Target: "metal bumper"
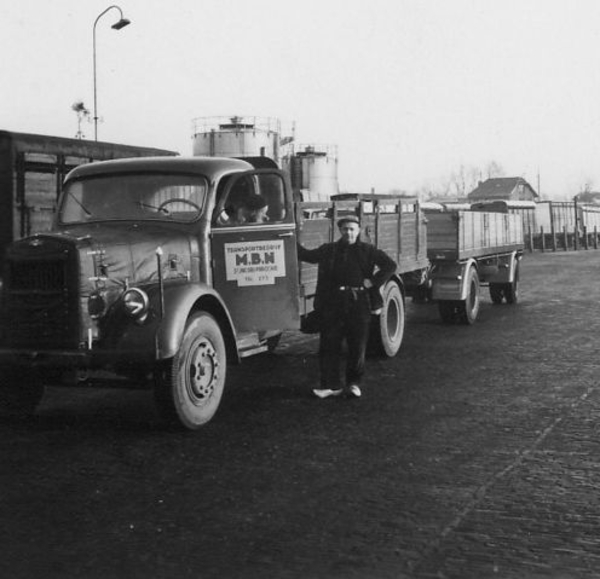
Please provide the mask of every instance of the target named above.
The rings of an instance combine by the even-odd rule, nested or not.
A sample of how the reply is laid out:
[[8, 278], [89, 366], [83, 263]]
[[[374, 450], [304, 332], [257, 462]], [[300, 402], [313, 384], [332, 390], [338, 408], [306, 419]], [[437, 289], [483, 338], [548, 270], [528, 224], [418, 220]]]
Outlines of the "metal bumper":
[[113, 365], [151, 364], [155, 360], [146, 353], [125, 351], [91, 350], [45, 350], [0, 348], [0, 366], [10, 365], [45, 368], [64, 368], [97, 369]]

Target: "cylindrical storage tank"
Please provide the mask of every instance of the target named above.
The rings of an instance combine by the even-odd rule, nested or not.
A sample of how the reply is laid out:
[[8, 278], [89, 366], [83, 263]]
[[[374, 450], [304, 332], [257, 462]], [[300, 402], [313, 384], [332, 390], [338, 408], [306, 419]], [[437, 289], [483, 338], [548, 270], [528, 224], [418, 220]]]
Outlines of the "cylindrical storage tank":
[[252, 157], [268, 157], [279, 163], [280, 122], [276, 119], [261, 117], [249, 117], [236, 116], [232, 117], [202, 117], [193, 120], [193, 156]]
[[334, 195], [339, 193], [338, 174], [338, 160], [336, 147], [331, 145], [301, 145], [291, 160], [290, 172], [293, 188], [307, 192], [310, 198], [323, 198], [327, 199]]

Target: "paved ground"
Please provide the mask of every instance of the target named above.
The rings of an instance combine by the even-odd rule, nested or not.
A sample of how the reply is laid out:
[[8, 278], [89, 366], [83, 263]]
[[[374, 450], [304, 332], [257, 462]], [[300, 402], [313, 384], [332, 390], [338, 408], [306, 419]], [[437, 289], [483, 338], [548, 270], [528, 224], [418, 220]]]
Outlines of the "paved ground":
[[599, 360], [597, 350], [600, 320], [599, 252], [526, 255], [522, 272], [522, 300], [518, 306], [493, 306], [486, 294], [479, 321], [472, 327], [441, 325], [434, 305], [410, 306], [405, 344], [395, 360], [371, 360], [365, 395], [360, 401], [314, 400], [308, 392], [316, 380], [316, 339], [299, 335], [287, 335], [277, 355], [252, 359], [234, 372], [222, 407], [212, 422], [199, 433], [175, 433], [162, 430], [147, 393], [131, 392], [50, 390], [36, 419], [26, 423], [0, 422], [0, 577], [15, 578], [352, 578], [600, 578]]

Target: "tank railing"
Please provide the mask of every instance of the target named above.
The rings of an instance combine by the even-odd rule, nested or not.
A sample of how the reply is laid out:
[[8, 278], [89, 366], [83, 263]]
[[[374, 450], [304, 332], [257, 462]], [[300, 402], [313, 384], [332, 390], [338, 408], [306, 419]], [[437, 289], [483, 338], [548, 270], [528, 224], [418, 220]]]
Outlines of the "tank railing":
[[337, 150], [337, 145], [329, 144], [318, 144], [313, 143], [309, 144], [298, 144], [294, 146], [294, 154], [300, 156], [324, 156], [337, 158], [338, 148]]
[[197, 117], [192, 120], [192, 130], [194, 136], [201, 133], [235, 130], [246, 131], [255, 131], [281, 134], [281, 122], [278, 118], [240, 115], [233, 115], [229, 116], [221, 116]]

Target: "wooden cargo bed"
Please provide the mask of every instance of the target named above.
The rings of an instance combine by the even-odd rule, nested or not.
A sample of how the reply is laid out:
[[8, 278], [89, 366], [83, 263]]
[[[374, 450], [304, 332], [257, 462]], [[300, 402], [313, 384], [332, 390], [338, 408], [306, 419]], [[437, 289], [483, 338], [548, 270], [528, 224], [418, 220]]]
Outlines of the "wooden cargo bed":
[[432, 262], [441, 260], [454, 261], [516, 251], [524, 249], [524, 239], [522, 221], [519, 215], [485, 212], [458, 211], [446, 213], [431, 214], [427, 215], [427, 255]]
[[[388, 198], [379, 200], [364, 200], [324, 202], [296, 202], [296, 218], [299, 243], [308, 249], [312, 249], [324, 243], [336, 240], [340, 237], [336, 221], [344, 215], [350, 214], [359, 215], [361, 222], [361, 239], [383, 250], [398, 264], [396, 273], [400, 276], [408, 275], [414, 272], [426, 269], [429, 265], [426, 248], [426, 229], [416, 199], [400, 198]], [[316, 290], [317, 266], [306, 263], [300, 263], [300, 275], [301, 295], [310, 301]]]

